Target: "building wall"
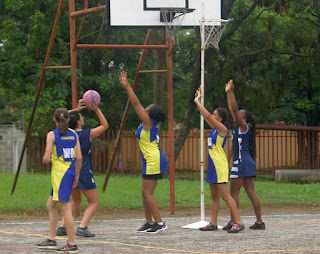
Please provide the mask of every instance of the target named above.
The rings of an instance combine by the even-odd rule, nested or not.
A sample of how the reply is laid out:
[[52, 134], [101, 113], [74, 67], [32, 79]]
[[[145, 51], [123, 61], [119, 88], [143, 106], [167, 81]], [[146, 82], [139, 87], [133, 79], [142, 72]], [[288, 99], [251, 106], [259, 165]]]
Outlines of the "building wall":
[[[16, 173], [17, 168], [22, 150], [25, 138], [25, 134], [22, 130], [18, 128], [13, 124], [7, 124], [3, 125], [0, 125], [0, 173], [3, 172]], [[26, 153], [25, 155], [20, 169], [20, 173], [26, 173]]]

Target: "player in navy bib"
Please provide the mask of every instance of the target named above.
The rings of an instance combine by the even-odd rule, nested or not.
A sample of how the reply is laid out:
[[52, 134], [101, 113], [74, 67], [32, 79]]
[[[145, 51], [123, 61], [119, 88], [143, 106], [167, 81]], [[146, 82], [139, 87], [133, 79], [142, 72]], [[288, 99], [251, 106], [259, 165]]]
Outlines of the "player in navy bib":
[[[95, 112], [101, 124], [97, 128], [81, 129], [84, 125], [84, 118], [79, 112], [85, 107], [82, 99], [80, 99], [77, 108], [73, 110], [70, 110], [69, 114], [70, 118], [69, 127], [75, 130], [78, 135], [83, 159], [78, 184], [73, 190], [71, 194], [72, 196], [72, 206], [73, 212], [76, 216], [80, 216], [80, 206], [82, 199], [82, 194], [85, 196], [88, 202], [88, 206], [85, 210], [80, 224], [75, 235], [87, 237], [93, 237], [96, 235], [88, 230], [88, 224], [98, 209], [99, 201], [98, 192], [92, 172], [91, 153], [91, 141], [102, 134], [108, 129], [109, 125], [106, 119], [99, 108], [94, 105], [89, 105], [86, 107]], [[57, 230], [57, 235], [61, 236], [66, 234], [63, 219], [61, 225]]]
[[[153, 194], [157, 184], [158, 179], [161, 179], [164, 173], [168, 171], [166, 158], [159, 147], [159, 142], [158, 123], [163, 122], [167, 119], [167, 117], [163, 109], [154, 104], [150, 105], [145, 109], [142, 105], [128, 82], [126, 72], [121, 72], [119, 79], [122, 86], [128, 95], [129, 99], [137, 114], [142, 122], [136, 132], [136, 136], [139, 142], [139, 145], [143, 162], [142, 177], [142, 193], [143, 203], [146, 221], [144, 225], [136, 232], [141, 233], [147, 233], [154, 234], [164, 230], [167, 228], [160, 215], [158, 203]], [[153, 217], [155, 221], [153, 224]]]
[[[230, 112], [234, 117], [236, 125], [232, 136], [233, 154], [233, 165], [230, 173], [231, 193], [239, 208], [239, 195], [241, 187], [243, 187], [253, 206], [256, 217], [256, 221], [254, 225], [250, 226], [250, 229], [259, 230], [265, 230], [265, 225], [262, 220], [260, 202], [258, 197], [255, 191], [254, 178], [257, 174], [255, 159], [256, 155], [255, 132], [255, 119], [251, 113], [245, 110], [239, 110], [234, 93], [234, 85], [231, 79], [226, 86], [227, 99]], [[232, 217], [231, 220], [225, 228], [231, 227], [233, 219]]]

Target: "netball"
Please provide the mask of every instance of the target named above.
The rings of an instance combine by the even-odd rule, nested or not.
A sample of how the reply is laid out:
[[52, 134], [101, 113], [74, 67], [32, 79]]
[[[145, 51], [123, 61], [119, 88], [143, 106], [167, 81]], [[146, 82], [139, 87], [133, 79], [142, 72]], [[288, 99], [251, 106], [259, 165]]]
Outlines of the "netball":
[[100, 102], [100, 95], [97, 91], [93, 90], [89, 90], [85, 92], [83, 96], [83, 102], [86, 106], [91, 105], [89, 104], [95, 105], [97, 106]]

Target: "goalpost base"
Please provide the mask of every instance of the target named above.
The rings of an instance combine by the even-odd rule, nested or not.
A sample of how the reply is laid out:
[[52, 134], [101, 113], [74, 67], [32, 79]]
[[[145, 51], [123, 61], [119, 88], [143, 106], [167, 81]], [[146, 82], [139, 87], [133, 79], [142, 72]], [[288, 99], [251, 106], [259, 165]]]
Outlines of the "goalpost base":
[[182, 227], [182, 228], [189, 229], [198, 229], [205, 226], [209, 224], [209, 222], [205, 221], [200, 221], [198, 222], [193, 223], [183, 226]]
[[[209, 222], [205, 221], [200, 221], [198, 222], [193, 223], [183, 226], [182, 227], [182, 228], [189, 229], [198, 229], [205, 226], [209, 224]], [[222, 229], [223, 227], [219, 225], [218, 224], [218, 229]]]

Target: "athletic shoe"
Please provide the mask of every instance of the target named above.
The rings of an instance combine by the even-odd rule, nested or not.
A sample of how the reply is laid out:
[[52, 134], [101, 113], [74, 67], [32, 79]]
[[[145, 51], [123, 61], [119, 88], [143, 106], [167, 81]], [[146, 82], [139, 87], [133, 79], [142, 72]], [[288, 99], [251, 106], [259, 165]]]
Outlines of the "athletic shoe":
[[77, 253], [79, 252], [77, 246], [77, 245], [72, 246], [67, 243], [66, 245], [56, 250], [55, 252], [60, 253]]
[[151, 234], [155, 234], [159, 233], [159, 232], [167, 229], [167, 227], [165, 223], [162, 224], [164, 225], [159, 225], [158, 223], [154, 223], [151, 228], [152, 229], [150, 229], [145, 232]]
[[204, 227], [198, 228], [202, 231], [213, 231], [218, 230], [218, 227], [217, 226], [212, 224], [213, 223], [210, 223]]
[[65, 227], [58, 227], [56, 231], [56, 235], [59, 236], [67, 236], [67, 232]]
[[51, 240], [47, 239], [46, 240], [36, 245], [37, 248], [42, 249], [48, 249], [55, 250], [57, 248], [57, 244], [55, 240]]
[[228, 233], [237, 233], [245, 229], [244, 224], [240, 224], [242, 225], [235, 223], [230, 230], [227, 230]]
[[137, 230], [137, 233], [144, 233], [148, 230], [152, 228], [153, 224], [151, 224], [147, 222], [143, 225], [142, 226], [142, 227]]
[[223, 230], [230, 230], [234, 224], [232, 221], [229, 221], [227, 225], [224, 227], [223, 226]]
[[258, 223], [260, 222], [255, 222], [255, 224], [249, 227], [250, 229], [257, 230], [265, 230], [265, 223], [264, 222]]
[[92, 233], [89, 231], [87, 225], [85, 228], [79, 227], [77, 228], [76, 235], [86, 237], [94, 237], [95, 235], [96, 234]]

